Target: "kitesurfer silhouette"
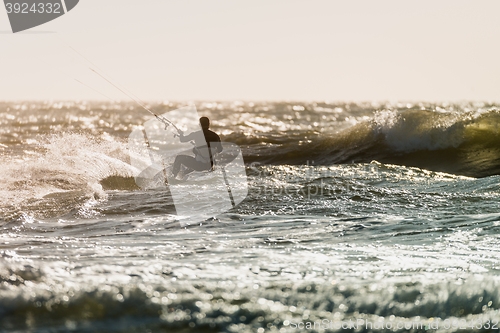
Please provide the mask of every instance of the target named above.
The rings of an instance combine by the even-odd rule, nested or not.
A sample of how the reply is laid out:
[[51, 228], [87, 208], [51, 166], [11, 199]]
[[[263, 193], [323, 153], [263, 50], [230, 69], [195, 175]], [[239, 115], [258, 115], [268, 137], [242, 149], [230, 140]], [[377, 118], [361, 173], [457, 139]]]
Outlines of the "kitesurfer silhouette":
[[[185, 142], [194, 141], [195, 147], [193, 150], [195, 156], [181, 155], [177, 155], [175, 159], [172, 171], [174, 178], [176, 178], [180, 171], [182, 164], [188, 169], [185, 174], [195, 171], [204, 171], [212, 169], [214, 165], [213, 159], [213, 155], [219, 153], [223, 150], [220, 137], [219, 135], [209, 129], [210, 125], [210, 121], [208, 117], [201, 117], [200, 119], [201, 131], [194, 132], [186, 136], [181, 131], [180, 136], [180, 141]], [[202, 131], [203, 132], [203, 136], [200, 135]]]

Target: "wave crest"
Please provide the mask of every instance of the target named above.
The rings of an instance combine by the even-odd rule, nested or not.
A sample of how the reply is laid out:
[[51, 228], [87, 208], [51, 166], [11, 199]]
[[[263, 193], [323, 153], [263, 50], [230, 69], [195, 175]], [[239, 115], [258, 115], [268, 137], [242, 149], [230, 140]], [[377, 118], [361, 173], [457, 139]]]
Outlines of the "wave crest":
[[365, 163], [375, 160], [384, 163], [399, 164], [476, 177], [495, 175], [500, 173], [500, 112], [494, 108], [486, 111], [464, 112], [441, 112], [422, 110], [394, 111], [380, 111], [368, 120], [360, 122], [336, 134], [321, 137], [306, 143], [294, 141], [281, 145], [274, 150], [271, 144], [267, 150], [250, 148], [245, 156], [247, 162], [255, 162], [277, 164], [304, 164], [310, 162], [326, 165], [341, 163]]

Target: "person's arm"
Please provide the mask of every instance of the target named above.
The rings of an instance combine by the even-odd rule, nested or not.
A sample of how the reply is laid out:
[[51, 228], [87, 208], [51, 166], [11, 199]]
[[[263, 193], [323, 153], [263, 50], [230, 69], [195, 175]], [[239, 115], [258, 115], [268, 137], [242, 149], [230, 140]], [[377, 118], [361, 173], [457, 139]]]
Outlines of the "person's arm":
[[180, 136], [180, 141], [183, 142], [188, 142], [194, 140], [195, 132], [190, 133], [189, 135], [185, 136], [183, 132]]

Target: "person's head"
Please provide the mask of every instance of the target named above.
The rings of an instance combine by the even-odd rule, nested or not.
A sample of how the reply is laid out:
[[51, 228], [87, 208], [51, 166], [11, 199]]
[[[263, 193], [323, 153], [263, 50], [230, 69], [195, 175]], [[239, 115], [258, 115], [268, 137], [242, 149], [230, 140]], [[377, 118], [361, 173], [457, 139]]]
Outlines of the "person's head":
[[210, 125], [210, 121], [208, 117], [201, 117], [200, 120], [200, 124], [203, 130], [204, 129], [209, 129]]

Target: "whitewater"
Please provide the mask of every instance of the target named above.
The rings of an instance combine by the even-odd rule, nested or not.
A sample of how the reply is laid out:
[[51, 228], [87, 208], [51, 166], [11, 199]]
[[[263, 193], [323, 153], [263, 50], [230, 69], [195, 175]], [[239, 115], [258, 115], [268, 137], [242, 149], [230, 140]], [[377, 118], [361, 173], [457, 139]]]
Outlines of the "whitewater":
[[[300, 332], [339, 332], [347, 330], [359, 332], [496, 332], [500, 324], [499, 232], [500, 228], [500, 106], [492, 103], [458, 103], [196, 102], [198, 114], [212, 118], [212, 129], [221, 135], [222, 141], [238, 144], [242, 150], [249, 186], [247, 198], [234, 209], [194, 225], [180, 225], [169, 188], [140, 189], [133, 179], [140, 171], [131, 166], [127, 138], [152, 116], [130, 103], [76, 102], [0, 102], [0, 332]], [[161, 114], [181, 107], [187, 103], [163, 101], [148, 105]]]

